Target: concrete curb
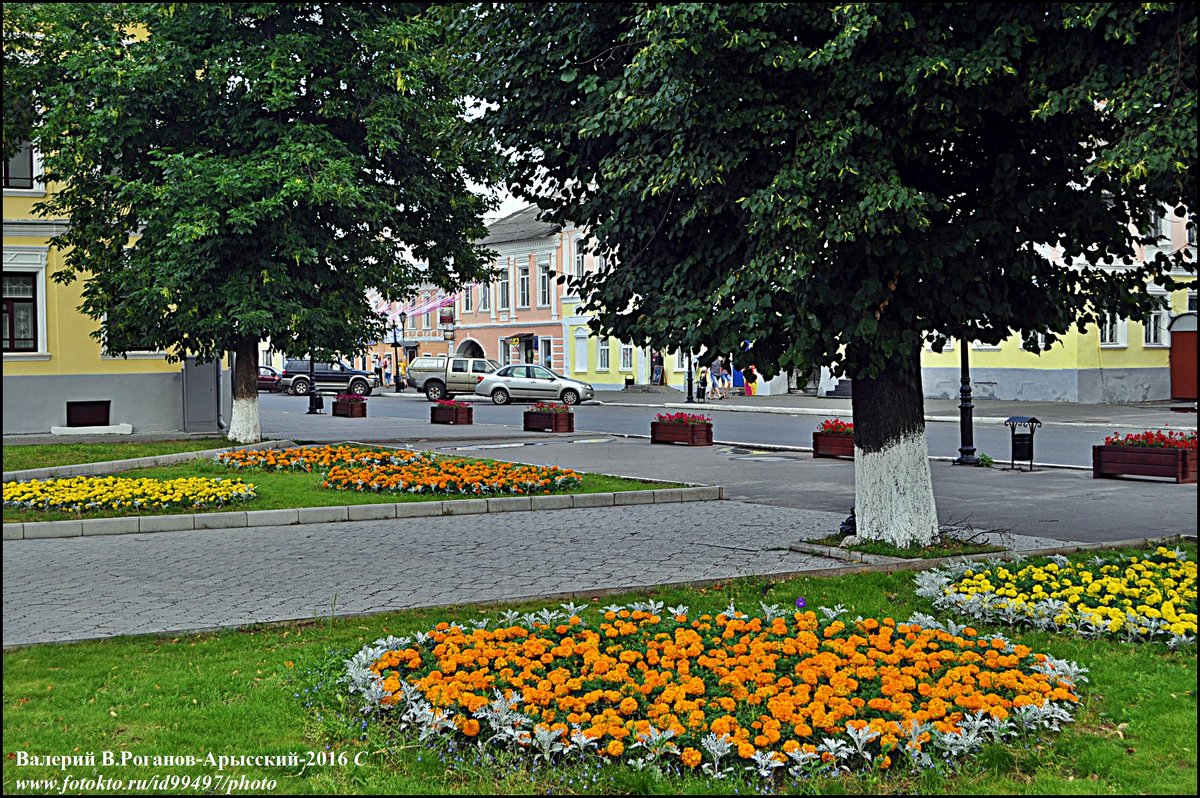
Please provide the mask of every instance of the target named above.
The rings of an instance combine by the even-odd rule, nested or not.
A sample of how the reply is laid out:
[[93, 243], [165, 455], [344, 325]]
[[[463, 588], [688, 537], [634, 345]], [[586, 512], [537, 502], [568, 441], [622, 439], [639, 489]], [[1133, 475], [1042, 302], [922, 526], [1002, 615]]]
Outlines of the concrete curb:
[[690, 487], [584, 494], [557, 494], [527, 497], [493, 497], [474, 499], [339, 506], [158, 516], [138, 516], [67, 521], [3, 523], [3, 540], [19, 540], [210, 529], [224, 529], [274, 525], [326, 524], [346, 521], [377, 520], [530, 511], [624, 506], [628, 504], [725, 500], [725, 489], [720, 486], [690, 486]]

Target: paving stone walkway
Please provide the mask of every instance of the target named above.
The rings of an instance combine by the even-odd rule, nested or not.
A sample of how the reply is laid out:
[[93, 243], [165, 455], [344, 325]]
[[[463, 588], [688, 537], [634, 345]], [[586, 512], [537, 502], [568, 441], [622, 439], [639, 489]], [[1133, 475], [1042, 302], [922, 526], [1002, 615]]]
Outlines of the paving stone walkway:
[[787, 549], [795, 540], [827, 534], [842, 518], [836, 514], [723, 501], [374, 521], [43, 540], [3, 542], [3, 646], [222, 627], [305, 618], [372, 613], [409, 608], [575, 594], [752, 575], [772, 575], [843, 566], [847, 563]]

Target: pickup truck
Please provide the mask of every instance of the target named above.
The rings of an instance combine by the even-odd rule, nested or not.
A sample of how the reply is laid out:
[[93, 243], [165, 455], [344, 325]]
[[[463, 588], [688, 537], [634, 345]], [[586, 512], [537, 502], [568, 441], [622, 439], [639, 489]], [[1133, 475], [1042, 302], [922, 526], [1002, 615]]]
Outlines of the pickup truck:
[[430, 402], [452, 398], [456, 394], [473, 394], [475, 386], [486, 376], [496, 371], [499, 367], [498, 363], [485, 358], [434, 356], [424, 355], [413, 359], [408, 365], [407, 374], [409, 384], [419, 392], [423, 392]]

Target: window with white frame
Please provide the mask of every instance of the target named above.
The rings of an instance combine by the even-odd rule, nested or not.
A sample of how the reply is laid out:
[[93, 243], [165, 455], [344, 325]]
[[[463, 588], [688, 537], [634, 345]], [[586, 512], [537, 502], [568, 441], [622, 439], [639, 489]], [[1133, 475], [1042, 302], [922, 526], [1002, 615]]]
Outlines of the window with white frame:
[[588, 371], [588, 340], [586, 332], [581, 329], [577, 329], [574, 334], [574, 371], [577, 373], [584, 373]]
[[1109, 313], [1105, 313], [1101, 319], [1100, 328], [1100, 345], [1106, 347], [1126, 347], [1127, 335], [1127, 321]]
[[498, 340], [498, 355], [497, 360], [501, 366], [509, 364], [511, 362], [510, 355], [510, 339], [506, 337], [503, 337]]
[[1198, 307], [1197, 297], [1198, 297], [1197, 291], [1189, 290], [1186, 296], [1186, 310], [1190, 312], [1196, 312]]
[[686, 367], [684, 360], [685, 353], [681, 350], [675, 352], [675, 363], [674, 367], [677, 372], [685, 371]]
[[498, 286], [498, 309], [501, 311], [506, 311], [510, 309], [510, 274], [508, 268], [505, 268], [500, 278]]
[[16, 155], [4, 162], [3, 169], [3, 189], [30, 190], [35, 189], [34, 178], [34, 152], [30, 143], [21, 144]]
[[[1166, 345], [1166, 331], [1170, 316], [1169, 309], [1165, 306], [1149, 313], [1143, 320], [1143, 347], [1161, 347]], [[1154, 293], [1165, 300], [1165, 294]]]
[[1156, 210], [1151, 215], [1150, 226], [1148, 234], [1159, 242], [1168, 236], [1164, 232], [1165, 218], [1161, 211]]
[[973, 341], [973, 348], [978, 351], [995, 351], [1001, 348], [1000, 344], [995, 344], [987, 343], [977, 340]]
[[473, 302], [474, 286], [468, 286], [464, 291], [462, 295], [462, 309], [464, 313], [473, 312]]
[[2, 275], [3, 291], [3, 353], [8, 354], [45, 354], [47, 350], [46, 302], [47, 298], [46, 275], [46, 250], [42, 248], [5, 248], [3, 254], [3, 271]]
[[610, 342], [607, 340], [598, 341], [598, 360], [597, 371], [606, 372], [610, 370]]
[[585, 253], [583, 249], [583, 243], [584, 239], [579, 237], [574, 240], [574, 277], [582, 277], [585, 273]]
[[[427, 330], [431, 328], [432, 324], [432, 313], [428, 311], [422, 315], [422, 328]], [[430, 301], [430, 296], [427, 292], [422, 295], [422, 304], [426, 304]]]
[[1186, 241], [1188, 246], [1196, 246], [1196, 221], [1194, 216], [1190, 216], [1186, 222]]
[[625, 371], [631, 371], [633, 368], [633, 345], [622, 343], [620, 351], [620, 370]]
[[491, 308], [491, 283], [480, 285], [479, 290], [479, 312], [489, 312]]
[[530, 297], [529, 274], [530, 270], [528, 262], [526, 261], [518, 264], [518, 300], [517, 304], [518, 308], [528, 308], [530, 304]]
[[13, 272], [4, 271], [3, 276], [3, 352], [38, 352], [38, 334], [39, 324], [38, 301], [39, 297], [38, 284], [38, 277], [35, 273]]
[[550, 261], [548, 256], [538, 260], [539, 298], [538, 303], [539, 307], [548, 307], [551, 303], [551, 287], [552, 283], [551, 274]]

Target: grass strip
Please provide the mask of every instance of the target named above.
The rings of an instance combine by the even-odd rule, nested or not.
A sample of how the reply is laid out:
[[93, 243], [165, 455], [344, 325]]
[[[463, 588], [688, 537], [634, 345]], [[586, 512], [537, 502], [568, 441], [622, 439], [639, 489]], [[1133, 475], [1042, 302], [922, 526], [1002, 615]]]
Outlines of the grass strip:
[[3, 446], [3, 467], [5, 471], [15, 471], [156, 456], [183, 452], [213, 450], [234, 445], [224, 437], [207, 438], [137, 442], [42, 444], [16, 445]]
[[[17, 779], [105, 776], [125, 779], [216, 775], [275, 780], [276, 786], [263, 792], [310, 794], [543, 794], [548, 793], [726, 794], [751, 791], [749, 784], [599, 765], [532, 769], [505, 761], [477, 762], [470, 750], [444, 756], [412, 740], [393, 740], [339, 701], [340, 657], [385, 634], [405, 635], [429, 629], [441, 620], [465, 622], [503, 608], [456, 606], [346, 619], [331, 618], [213, 633], [113, 639], [75, 644], [29, 646], [3, 654], [4, 793], [18, 793]], [[998, 627], [990, 630], [1090, 669], [1075, 723], [1030, 745], [991, 744], [958, 769], [847, 776], [787, 788], [785, 792], [883, 794], [1194, 794], [1196, 782], [1197, 659], [1193, 650], [1172, 653], [1164, 645], [1078, 640], [1059, 635]], [[830, 578], [802, 577], [776, 582], [751, 577], [700, 588], [655, 589], [648, 594], [668, 604], [688, 604], [694, 612], [720, 612], [731, 601], [746, 612], [756, 610], [759, 600], [789, 606], [802, 595], [809, 607], [845, 605], [850, 616], [907, 618], [913, 611], [931, 612], [930, 604], [914, 595], [912, 573], [870, 573]], [[135, 765], [119, 768], [17, 766], [13, 753], [80, 754], [128, 751], [138, 755], [253, 756], [312, 752], [336, 763], [303, 767], [238, 766], [221, 772], [203, 762], [194, 767]], [[503, 606], [530, 612], [559, 602], [525, 602]], [[635, 600], [634, 593], [592, 600], [598, 606]], [[1195, 545], [1183, 546], [1195, 558]]]
[[[136, 478], [149, 477], [168, 479], [194, 476], [211, 478], [240, 479], [256, 486], [258, 496], [255, 500], [207, 508], [180, 507], [163, 510], [140, 510], [133, 508], [99, 509], [80, 514], [61, 511], [45, 511], [20, 508], [4, 508], [4, 521], [10, 523], [153, 515], [285, 509], [370, 504], [439, 501], [480, 498], [474, 495], [454, 495], [343, 491], [320, 488], [321, 476], [315, 472], [267, 472], [252, 470], [236, 470], [202, 459], [184, 463], [122, 472], [119, 476]], [[646, 490], [680, 487], [678, 483], [653, 483], [613, 476], [581, 473], [582, 487], [568, 493], [577, 494]]]

